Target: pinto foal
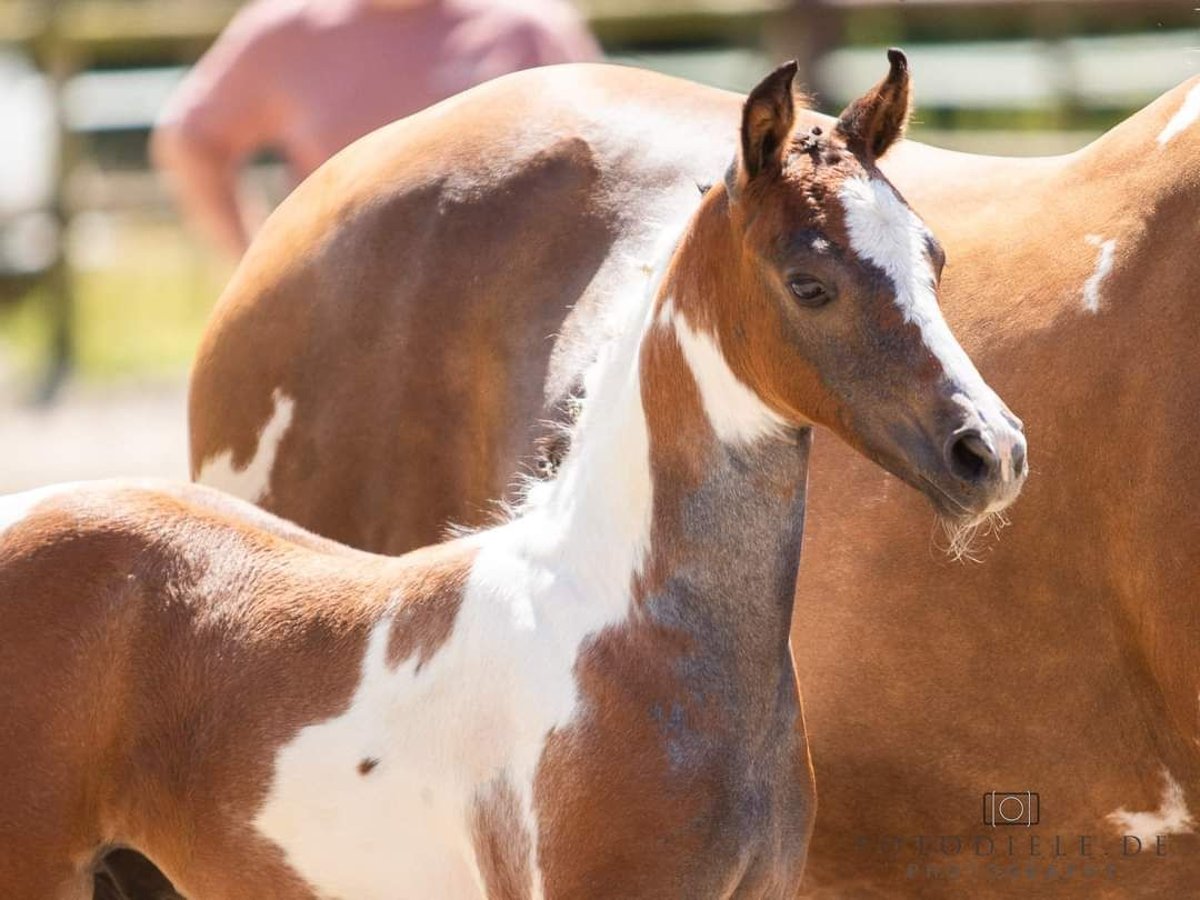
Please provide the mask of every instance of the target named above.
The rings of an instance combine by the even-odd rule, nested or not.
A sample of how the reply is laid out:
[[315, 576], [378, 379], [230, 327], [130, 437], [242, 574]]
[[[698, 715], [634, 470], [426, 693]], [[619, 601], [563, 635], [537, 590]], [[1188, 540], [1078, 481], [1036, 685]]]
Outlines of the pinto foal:
[[115, 846], [141, 850], [190, 898], [315, 897], [792, 896], [800, 881], [814, 809], [812, 779], [788, 639], [804, 509], [811, 426], [823, 424], [927, 494], [945, 514], [968, 519], [1003, 507], [1017, 495], [1025, 473], [1021, 430], [951, 337], [935, 303], [938, 245], [873, 164], [900, 133], [908, 112], [908, 74], [903, 55], [892, 51], [889, 77], [849, 107], [830, 134], [793, 135], [793, 64], [778, 69], [751, 93], [744, 108], [739, 159], [701, 205], [647, 298], [630, 300], [586, 379], [586, 402], [562, 467], [507, 524], [396, 558], [377, 557], [322, 540], [209, 489], [108, 484], [17, 495], [0, 508], [0, 630], [0, 893], [11, 898], [86, 897], [97, 860]]

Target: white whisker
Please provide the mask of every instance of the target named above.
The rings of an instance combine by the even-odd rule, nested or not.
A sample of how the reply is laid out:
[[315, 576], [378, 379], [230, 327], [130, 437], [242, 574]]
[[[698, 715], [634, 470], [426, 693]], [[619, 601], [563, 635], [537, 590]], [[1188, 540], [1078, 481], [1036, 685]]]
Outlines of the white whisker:
[[[1002, 512], [991, 512], [972, 519], [951, 519], [939, 516], [936, 521], [932, 542], [937, 549], [949, 556], [956, 562], [982, 562], [982, 553], [989, 549], [985, 544], [990, 537], [999, 540], [999, 532], [1011, 523]], [[944, 543], [939, 538], [939, 530]]]

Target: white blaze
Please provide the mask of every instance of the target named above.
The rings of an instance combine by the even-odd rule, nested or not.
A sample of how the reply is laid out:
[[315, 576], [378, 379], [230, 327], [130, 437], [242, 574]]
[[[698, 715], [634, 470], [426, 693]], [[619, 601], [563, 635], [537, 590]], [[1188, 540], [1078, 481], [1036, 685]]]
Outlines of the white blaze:
[[905, 320], [921, 327], [927, 343], [952, 374], [978, 375], [944, 322], [936, 297], [936, 277], [927, 250], [929, 233], [921, 221], [885, 181], [860, 177], [847, 179], [840, 192], [852, 249], [861, 257], [881, 269], [892, 281], [896, 294], [896, 303]]
[[846, 225], [854, 252], [880, 269], [890, 278], [895, 290], [895, 302], [905, 320], [920, 327], [926, 345], [943, 366], [948, 377], [955, 379], [985, 425], [1000, 462], [1002, 478], [1008, 482], [1016, 479], [1011, 455], [1019, 439], [1018, 433], [1005, 423], [1000, 401], [986, 384], [969, 358], [952, 334], [937, 303], [935, 274], [927, 250], [929, 234], [923, 223], [884, 180], [860, 177], [847, 179], [840, 192], [846, 215]]
[[222, 451], [202, 463], [195, 481], [218, 489], [237, 497], [256, 503], [262, 500], [269, 490], [271, 475], [279, 446], [292, 422], [295, 404], [293, 399], [285, 395], [278, 387], [273, 393], [273, 410], [270, 418], [260, 431], [254, 456], [245, 466], [239, 468], [233, 464], [233, 450]]

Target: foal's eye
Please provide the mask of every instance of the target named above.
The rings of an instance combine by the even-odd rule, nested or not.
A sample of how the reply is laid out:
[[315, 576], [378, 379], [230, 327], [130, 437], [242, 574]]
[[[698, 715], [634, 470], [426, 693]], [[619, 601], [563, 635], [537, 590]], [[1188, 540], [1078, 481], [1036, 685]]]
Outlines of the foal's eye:
[[830, 301], [832, 297], [830, 292], [822, 282], [809, 276], [797, 275], [790, 278], [788, 282], [789, 289], [801, 305], [812, 308], [819, 307]]

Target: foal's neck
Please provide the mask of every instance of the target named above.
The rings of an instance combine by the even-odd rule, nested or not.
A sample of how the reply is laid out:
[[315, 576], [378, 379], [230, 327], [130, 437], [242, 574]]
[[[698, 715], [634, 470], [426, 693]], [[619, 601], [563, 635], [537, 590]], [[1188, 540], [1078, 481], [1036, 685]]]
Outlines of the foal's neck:
[[730, 369], [701, 306], [722, 298], [694, 296], [697, 279], [676, 276], [693, 265], [721, 266], [719, 252], [698, 253], [686, 243], [697, 239], [693, 228], [654, 294], [624, 309], [616, 334], [585, 379], [586, 403], [570, 451], [555, 482], [536, 488], [530, 511], [554, 526], [541, 529], [546, 557], [570, 569], [569, 580], [587, 586], [597, 602], [636, 610], [663, 627], [686, 633], [724, 668], [720, 677], [762, 684], [763, 666], [782, 667], [789, 673], [787, 642], [803, 524], [810, 433], [785, 426]]
[[804, 519], [810, 431], [785, 427], [734, 375], [723, 358], [716, 337], [694, 328], [686, 313], [672, 303], [659, 312], [659, 325], [644, 341], [641, 367], [654, 501], [648, 553], [633, 596], [648, 618], [689, 633], [711, 669], [713, 683], [723, 684], [725, 690], [760, 693], [780, 676], [790, 686], [791, 671], [788, 641]]

